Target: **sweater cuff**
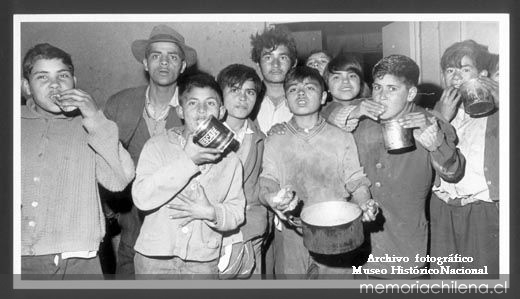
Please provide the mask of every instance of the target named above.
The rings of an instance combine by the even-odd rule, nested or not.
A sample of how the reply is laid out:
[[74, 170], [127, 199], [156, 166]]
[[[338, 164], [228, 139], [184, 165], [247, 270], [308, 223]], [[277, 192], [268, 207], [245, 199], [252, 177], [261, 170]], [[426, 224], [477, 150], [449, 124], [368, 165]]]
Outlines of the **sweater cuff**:
[[84, 118], [83, 118], [82, 122], [84, 127], [90, 135], [91, 134], [97, 134], [101, 133], [106, 130], [102, 129], [109, 123], [112, 123], [112, 121], [108, 120], [105, 116], [103, 112], [99, 109], [92, 117]]

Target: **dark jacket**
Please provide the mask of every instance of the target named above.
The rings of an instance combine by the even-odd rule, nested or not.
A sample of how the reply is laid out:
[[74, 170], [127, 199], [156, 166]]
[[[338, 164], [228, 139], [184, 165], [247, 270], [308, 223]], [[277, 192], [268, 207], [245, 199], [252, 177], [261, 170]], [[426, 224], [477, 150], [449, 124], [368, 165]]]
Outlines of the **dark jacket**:
[[[119, 138], [124, 147], [128, 150], [136, 166], [137, 165], [140, 154], [145, 143], [151, 137], [145, 120], [142, 115], [144, 111], [147, 85], [123, 90], [111, 96], [106, 102], [104, 112], [107, 118], [113, 121], [117, 124], [119, 131]], [[118, 199], [109, 203], [109, 207], [119, 214], [119, 223], [121, 227], [121, 242], [133, 247], [137, 238], [142, 222], [143, 217], [133, 203], [130, 192], [131, 188], [131, 183], [124, 192], [118, 195]], [[166, 123], [166, 130], [183, 124], [175, 111], [170, 110]]]

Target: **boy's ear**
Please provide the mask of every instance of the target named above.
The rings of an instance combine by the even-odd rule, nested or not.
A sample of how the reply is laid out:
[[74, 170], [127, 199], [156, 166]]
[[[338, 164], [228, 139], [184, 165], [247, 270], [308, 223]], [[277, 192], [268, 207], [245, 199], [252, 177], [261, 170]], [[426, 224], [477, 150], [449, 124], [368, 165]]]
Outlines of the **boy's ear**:
[[223, 119], [226, 113], [226, 109], [223, 105], [221, 106], [220, 107], [219, 111], [219, 115], [218, 119], [221, 120]]
[[321, 103], [322, 105], [325, 104], [325, 103], [327, 99], [327, 92], [325, 91], [322, 92], [322, 96]]
[[30, 89], [30, 86], [28, 80], [25, 78], [23, 78], [22, 81], [22, 87], [21, 85], [23, 95], [27, 98], [33, 97], [32, 96]]
[[181, 74], [186, 70], [187, 66], [187, 64], [185, 60], [183, 60], [182, 65], [180, 72]]
[[296, 67], [298, 62], [298, 59], [296, 58], [292, 66], [292, 68]]
[[144, 66], [145, 71], [148, 72], [147, 60], [145, 57], [142, 62]]
[[183, 110], [182, 106], [180, 105], [179, 104], [176, 108], [176, 112], [180, 119], [184, 119]]
[[77, 84], [77, 80], [76, 76], [73, 76], [74, 88], [75, 88]]
[[415, 86], [411, 87], [408, 91], [407, 101], [410, 102], [412, 102], [415, 98], [417, 94], [417, 88], [418, 87]]
[[488, 70], [482, 70], [479, 74], [480, 76], [487, 77], [489, 73]]

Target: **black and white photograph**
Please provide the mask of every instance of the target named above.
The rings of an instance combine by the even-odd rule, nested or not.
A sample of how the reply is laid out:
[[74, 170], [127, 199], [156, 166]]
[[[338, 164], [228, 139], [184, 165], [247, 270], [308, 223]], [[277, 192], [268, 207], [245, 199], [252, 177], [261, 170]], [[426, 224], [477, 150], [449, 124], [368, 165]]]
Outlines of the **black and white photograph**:
[[14, 289], [53, 288], [169, 288], [317, 288], [374, 289], [387, 283], [407, 285], [408, 289], [437, 288], [488, 288], [496, 293], [510, 287], [509, 204], [509, 75], [509, 14], [300, 14], [280, 14], [14, 14], [13, 19], [13, 285]]

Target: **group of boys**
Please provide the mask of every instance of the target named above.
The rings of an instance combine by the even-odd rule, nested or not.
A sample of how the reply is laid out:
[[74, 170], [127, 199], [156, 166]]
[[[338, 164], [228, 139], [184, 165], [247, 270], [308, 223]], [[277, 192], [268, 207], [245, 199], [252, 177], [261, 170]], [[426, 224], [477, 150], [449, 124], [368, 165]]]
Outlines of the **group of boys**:
[[[155, 26], [148, 39], [134, 41], [131, 51], [149, 75], [149, 85], [123, 90], [109, 98], [102, 113], [88, 93], [75, 88], [76, 79], [70, 55], [49, 44], [39, 44], [29, 50], [24, 59], [22, 87], [29, 100], [22, 110], [22, 274], [45, 274], [54, 279], [68, 278], [73, 274], [102, 274], [97, 252], [104, 235], [104, 217], [97, 184], [109, 191], [111, 197], [105, 199], [118, 215], [121, 237], [118, 247], [116, 272], [122, 278], [218, 279], [251, 277], [262, 274], [277, 278], [327, 277], [332, 274], [351, 279], [356, 259], [339, 264], [344, 257], [323, 258], [305, 249], [300, 229], [286, 215], [301, 202], [304, 207], [325, 201], [350, 201], [359, 205], [367, 234], [368, 252], [375, 257], [392, 256], [409, 257], [410, 262], [397, 264], [369, 261], [362, 266], [380, 274], [366, 277], [392, 277], [390, 266], [425, 268], [425, 261], [416, 262], [416, 257], [426, 257], [428, 245], [427, 198], [434, 182], [430, 213], [431, 229], [430, 256], [464, 255], [474, 257], [472, 267], [487, 266], [491, 274], [498, 274], [498, 131], [498, 112], [482, 118], [469, 118], [461, 107], [458, 89], [466, 80], [479, 77], [495, 96], [498, 108], [498, 84], [486, 77], [488, 50], [472, 41], [459, 42], [446, 50], [441, 62], [446, 88], [435, 112], [414, 105], [419, 77], [419, 68], [413, 60], [403, 55], [391, 55], [378, 62], [372, 72], [374, 80], [372, 100], [385, 106], [384, 112], [373, 117], [360, 119], [356, 127], [347, 126], [339, 105], [336, 112], [324, 117], [319, 111], [327, 98], [327, 90], [320, 71], [306, 66], [297, 66], [296, 44], [289, 34], [277, 29], [268, 29], [251, 37], [251, 58], [262, 74], [263, 82], [253, 68], [238, 64], [228, 65], [215, 78], [203, 72], [183, 73], [197, 62], [197, 52], [185, 43], [183, 36], [168, 26]], [[202, 147], [192, 140], [197, 127], [210, 116], [222, 120], [235, 134], [239, 147], [234, 152]], [[416, 146], [407, 151], [392, 154], [385, 151], [379, 120], [399, 119], [400, 126], [413, 129]], [[278, 133], [269, 130], [278, 123]]]

